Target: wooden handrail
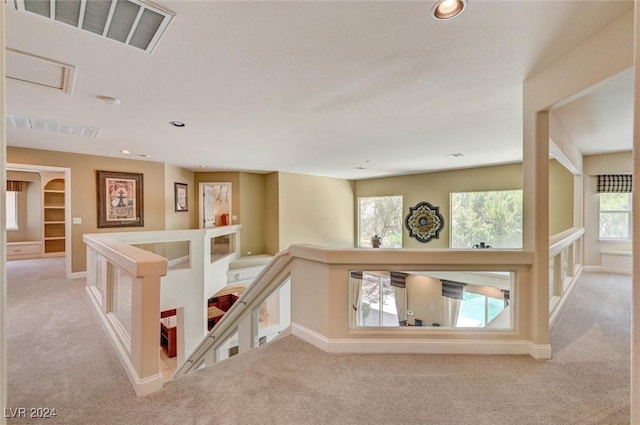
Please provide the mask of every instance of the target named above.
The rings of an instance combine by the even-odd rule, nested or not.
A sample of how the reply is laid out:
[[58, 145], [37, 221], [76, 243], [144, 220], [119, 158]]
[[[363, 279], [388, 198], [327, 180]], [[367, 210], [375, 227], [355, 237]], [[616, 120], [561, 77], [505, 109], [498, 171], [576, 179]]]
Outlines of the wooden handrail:
[[550, 236], [549, 241], [550, 246], [549, 249], [549, 257], [552, 258], [554, 257], [564, 249], [568, 247], [577, 240], [585, 234], [585, 228], [577, 228], [573, 227], [557, 234]]
[[274, 257], [255, 279], [248, 288], [233, 305], [188, 357], [184, 364], [174, 373], [174, 377], [182, 376], [199, 367], [209, 351], [214, 349], [232, 336], [238, 323], [263, 303], [266, 298], [282, 285], [289, 275], [288, 268], [293, 258], [287, 249], [278, 253]]
[[117, 267], [122, 269], [134, 276], [140, 278], [154, 275], [163, 276], [167, 275], [168, 263], [166, 258], [122, 242], [113, 240], [108, 234], [87, 234], [82, 236], [85, 244], [107, 259]]

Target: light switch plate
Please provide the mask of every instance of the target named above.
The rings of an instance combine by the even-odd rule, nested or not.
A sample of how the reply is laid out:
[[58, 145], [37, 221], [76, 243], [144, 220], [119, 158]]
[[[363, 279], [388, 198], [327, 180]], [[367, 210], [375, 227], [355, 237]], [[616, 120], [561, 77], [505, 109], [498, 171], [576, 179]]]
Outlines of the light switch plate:
[[73, 217], [72, 222], [74, 224], [82, 224], [82, 218], [80, 217]]

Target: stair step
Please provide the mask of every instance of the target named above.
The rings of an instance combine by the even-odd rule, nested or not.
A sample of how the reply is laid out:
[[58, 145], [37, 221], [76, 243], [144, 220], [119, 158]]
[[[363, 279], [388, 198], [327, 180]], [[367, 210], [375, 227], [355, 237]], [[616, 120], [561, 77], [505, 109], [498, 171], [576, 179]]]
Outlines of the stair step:
[[259, 266], [231, 269], [227, 274], [227, 282], [235, 284], [237, 281], [252, 280], [264, 269], [265, 265], [259, 265]]
[[267, 264], [274, 256], [263, 254], [265, 255], [261, 255], [247, 256], [241, 257], [233, 261], [229, 265], [229, 270], [237, 269], [248, 268], [256, 266], [263, 266]]

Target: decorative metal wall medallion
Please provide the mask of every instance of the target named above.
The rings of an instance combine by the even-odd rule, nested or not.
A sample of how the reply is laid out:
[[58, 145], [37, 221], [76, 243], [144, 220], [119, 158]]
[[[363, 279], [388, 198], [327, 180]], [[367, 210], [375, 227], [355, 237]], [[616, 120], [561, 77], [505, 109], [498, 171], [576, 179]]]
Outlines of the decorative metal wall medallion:
[[444, 218], [439, 212], [439, 207], [435, 207], [427, 202], [420, 202], [414, 207], [409, 207], [409, 213], [405, 219], [405, 224], [409, 232], [409, 236], [415, 238], [421, 242], [428, 242], [434, 238], [439, 238], [439, 233], [442, 229], [444, 225]]

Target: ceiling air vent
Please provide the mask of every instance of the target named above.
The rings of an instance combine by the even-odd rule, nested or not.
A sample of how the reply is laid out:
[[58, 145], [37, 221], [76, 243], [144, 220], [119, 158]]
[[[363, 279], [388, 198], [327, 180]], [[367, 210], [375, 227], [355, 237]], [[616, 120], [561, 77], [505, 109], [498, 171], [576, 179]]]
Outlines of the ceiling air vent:
[[175, 15], [167, 11], [139, 0], [15, 0], [16, 9], [33, 13], [115, 40], [151, 53], [171, 20]]
[[98, 128], [72, 124], [57, 122], [36, 118], [24, 117], [12, 115], [6, 115], [6, 122], [7, 126], [10, 126], [27, 129], [47, 131], [65, 134], [95, 138], [99, 130]]
[[38, 56], [12, 49], [6, 47], [6, 77], [11, 79], [44, 87], [56, 89], [68, 93], [72, 93], [76, 68], [72, 65], [66, 64], [50, 59]]

